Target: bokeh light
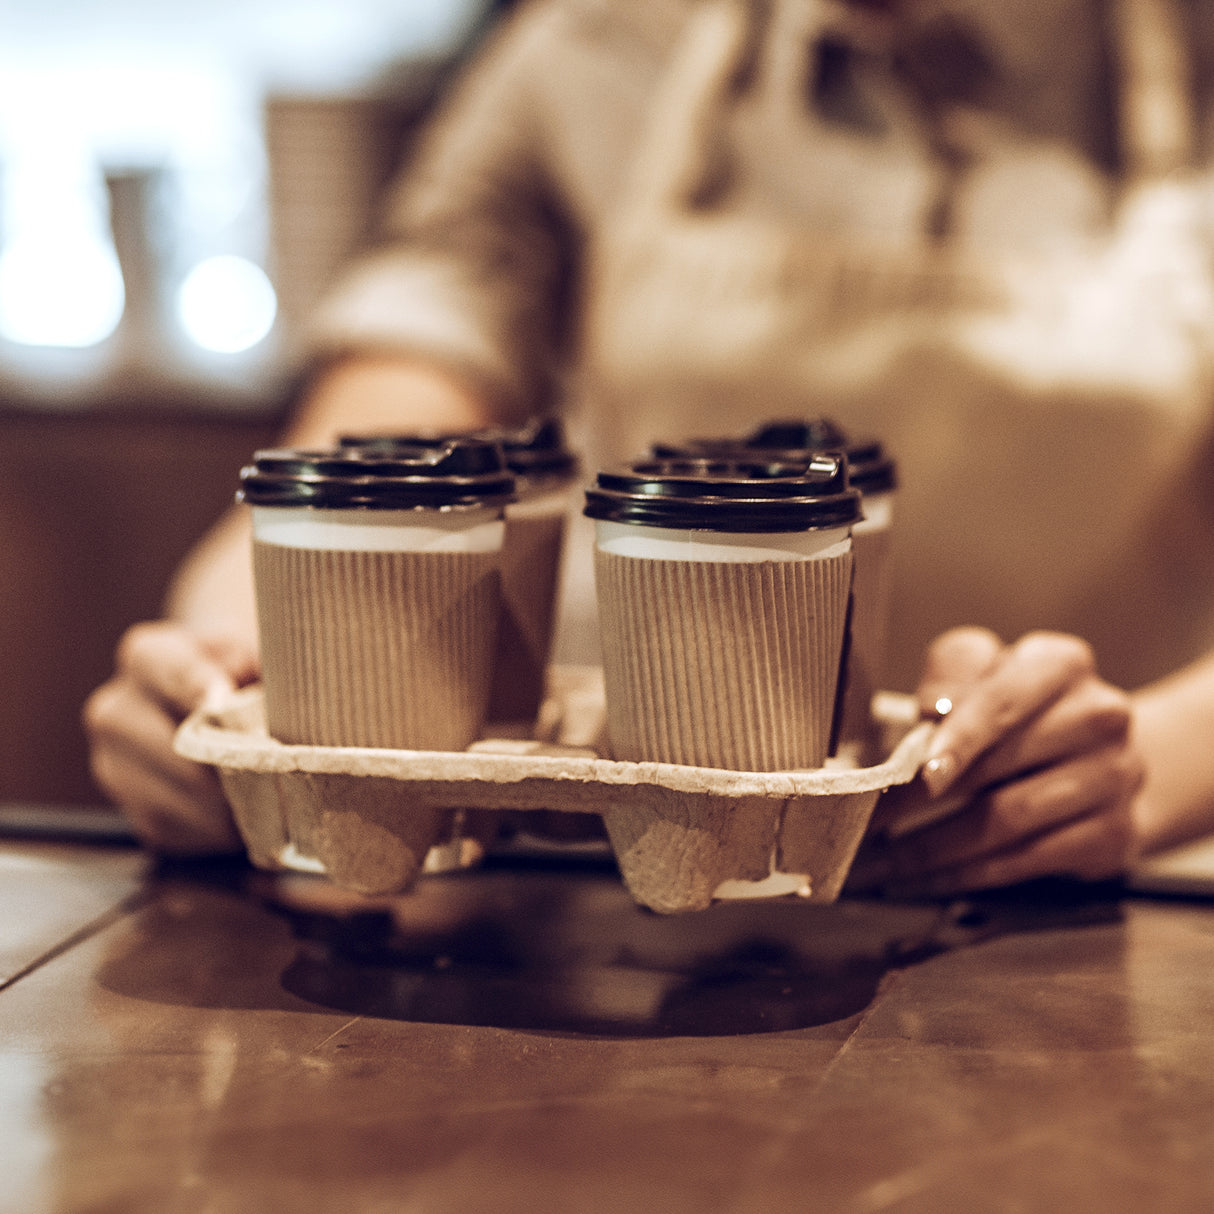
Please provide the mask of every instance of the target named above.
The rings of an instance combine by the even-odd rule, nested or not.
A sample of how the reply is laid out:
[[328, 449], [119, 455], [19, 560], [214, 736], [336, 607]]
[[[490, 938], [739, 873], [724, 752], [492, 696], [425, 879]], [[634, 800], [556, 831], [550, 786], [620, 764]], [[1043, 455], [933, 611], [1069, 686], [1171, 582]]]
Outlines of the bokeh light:
[[125, 297], [122, 275], [112, 244], [88, 232], [33, 232], [9, 245], [0, 258], [0, 335], [12, 342], [33, 346], [85, 348], [100, 344], [116, 330], [124, 311]]
[[273, 327], [277, 309], [276, 294], [264, 271], [247, 259], [232, 255], [218, 255], [198, 263], [184, 279], [177, 295], [178, 318], [188, 336], [201, 348], [220, 353], [237, 353], [251, 348], [264, 339]]

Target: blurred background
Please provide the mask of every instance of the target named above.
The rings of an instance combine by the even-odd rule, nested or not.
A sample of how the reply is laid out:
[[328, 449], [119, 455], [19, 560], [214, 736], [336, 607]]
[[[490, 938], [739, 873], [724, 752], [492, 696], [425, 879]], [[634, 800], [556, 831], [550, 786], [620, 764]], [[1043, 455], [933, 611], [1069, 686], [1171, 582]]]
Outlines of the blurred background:
[[466, 56], [508, 5], [492, 0], [146, 0], [0, 0], [0, 467], [0, 803], [96, 804], [79, 717], [82, 700], [111, 670], [114, 646], [128, 624], [158, 615], [167, 579], [184, 552], [231, 500], [241, 464], [274, 434], [292, 394], [298, 326], [338, 265], [364, 238], [380, 185], [408, 153], [413, 134]]

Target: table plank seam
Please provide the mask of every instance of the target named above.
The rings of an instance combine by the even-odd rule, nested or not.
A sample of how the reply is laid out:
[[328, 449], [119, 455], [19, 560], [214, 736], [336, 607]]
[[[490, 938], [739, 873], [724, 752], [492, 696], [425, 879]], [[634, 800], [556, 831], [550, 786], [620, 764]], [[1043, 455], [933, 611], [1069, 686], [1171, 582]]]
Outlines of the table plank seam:
[[147, 905], [151, 898], [150, 891], [140, 891], [126, 897], [113, 907], [92, 919], [6, 977], [0, 979], [0, 994], [21, 980], [123, 918]]

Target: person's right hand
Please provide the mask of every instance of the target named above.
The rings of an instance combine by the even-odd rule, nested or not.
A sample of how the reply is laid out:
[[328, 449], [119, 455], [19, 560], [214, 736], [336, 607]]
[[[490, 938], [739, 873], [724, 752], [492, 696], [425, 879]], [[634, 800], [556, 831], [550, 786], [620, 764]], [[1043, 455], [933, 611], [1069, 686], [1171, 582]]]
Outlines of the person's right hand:
[[179, 855], [219, 854], [241, 850], [241, 842], [217, 778], [211, 769], [178, 756], [171, 747], [176, 726], [204, 701], [256, 680], [260, 662], [252, 646], [238, 638], [203, 637], [176, 622], [160, 621], [135, 625], [123, 636], [117, 651], [115, 673], [84, 703], [83, 722], [90, 746], [91, 771], [99, 786], [125, 814], [144, 843], [157, 852]]

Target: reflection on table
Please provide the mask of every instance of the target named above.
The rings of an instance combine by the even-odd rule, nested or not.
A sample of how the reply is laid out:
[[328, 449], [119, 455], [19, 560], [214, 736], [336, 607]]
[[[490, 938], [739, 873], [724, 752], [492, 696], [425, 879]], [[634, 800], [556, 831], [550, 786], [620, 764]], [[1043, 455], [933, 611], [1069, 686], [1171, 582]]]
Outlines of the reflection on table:
[[238, 862], [155, 867], [128, 843], [7, 839], [0, 843], [0, 891], [7, 927], [0, 943], [0, 1153], [5, 1161], [0, 1210], [14, 1214], [295, 1211], [772, 1211], [1192, 1211], [1214, 1208], [1214, 908], [1209, 903], [1047, 883], [959, 903], [739, 904], [672, 918], [638, 910], [604, 859], [513, 856], [474, 872], [428, 877], [408, 896], [366, 901], [313, 876], [259, 873]]

